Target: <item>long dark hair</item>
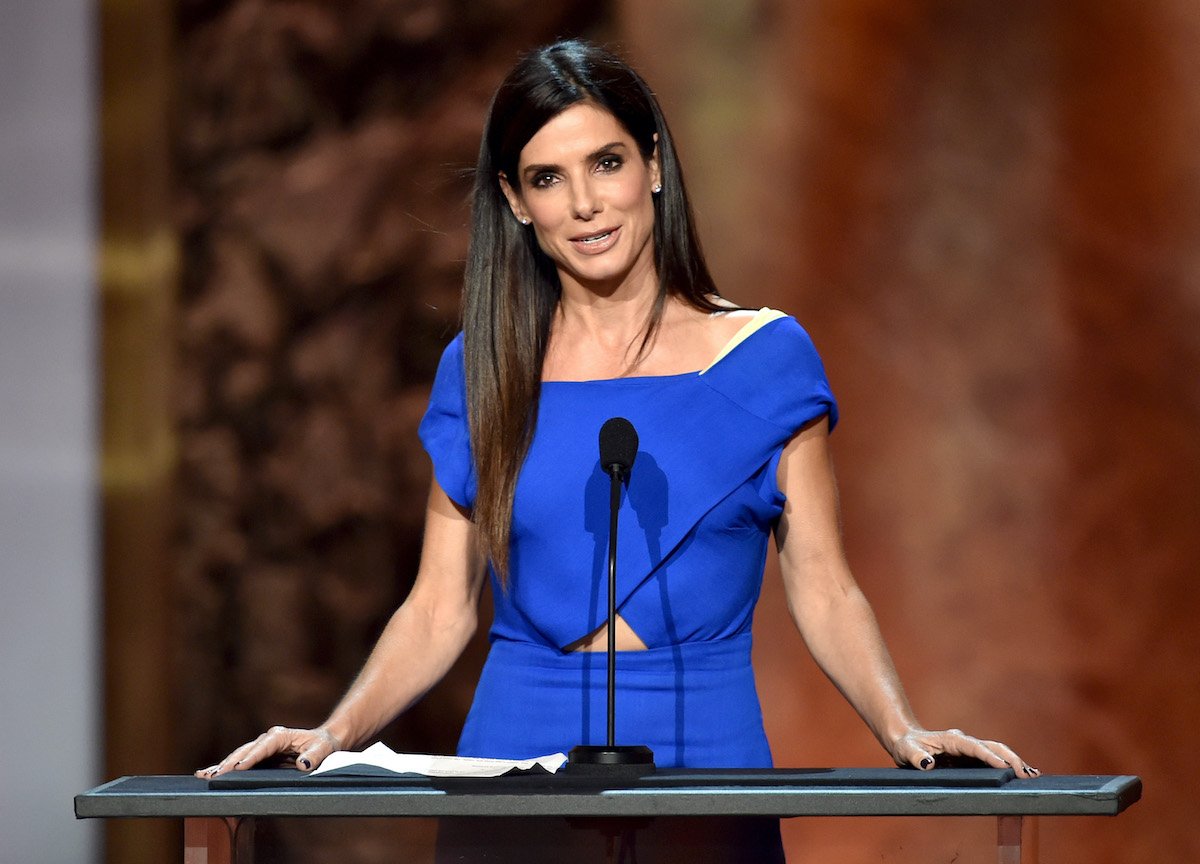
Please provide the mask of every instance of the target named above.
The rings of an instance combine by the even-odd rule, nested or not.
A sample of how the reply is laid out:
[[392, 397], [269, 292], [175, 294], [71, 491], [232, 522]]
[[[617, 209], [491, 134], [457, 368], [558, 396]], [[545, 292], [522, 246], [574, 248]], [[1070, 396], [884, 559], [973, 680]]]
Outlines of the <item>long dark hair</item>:
[[634, 139], [644, 160], [650, 160], [657, 143], [662, 191], [654, 196], [654, 246], [659, 290], [639, 349], [644, 352], [660, 325], [667, 296], [675, 296], [697, 309], [716, 312], [724, 308], [711, 299], [718, 294], [702, 254], [672, 137], [652, 90], [630, 66], [607, 50], [581, 40], [565, 40], [534, 50], [519, 61], [496, 91], [487, 118], [475, 174], [471, 236], [464, 285], [464, 352], [470, 438], [477, 478], [477, 492], [473, 515], [483, 547], [504, 585], [508, 575], [508, 551], [516, 480], [533, 437], [546, 347], [561, 288], [554, 264], [539, 248], [533, 231], [516, 221], [498, 184], [502, 171], [515, 189], [519, 185], [518, 158], [526, 143], [551, 119], [572, 105], [586, 101], [610, 111]]

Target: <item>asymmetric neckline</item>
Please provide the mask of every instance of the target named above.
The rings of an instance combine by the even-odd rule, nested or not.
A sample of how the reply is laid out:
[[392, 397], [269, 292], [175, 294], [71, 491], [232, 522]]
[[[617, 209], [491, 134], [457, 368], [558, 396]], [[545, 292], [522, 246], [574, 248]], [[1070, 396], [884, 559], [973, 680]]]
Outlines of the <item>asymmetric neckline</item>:
[[608, 378], [584, 379], [562, 379], [542, 380], [541, 385], [618, 385], [623, 383], [636, 384], [651, 384], [699, 377], [711, 370], [724, 360], [731, 352], [758, 332], [767, 324], [780, 318], [787, 317], [785, 313], [763, 306], [727, 341], [709, 364], [705, 368], [677, 373], [621, 376]]

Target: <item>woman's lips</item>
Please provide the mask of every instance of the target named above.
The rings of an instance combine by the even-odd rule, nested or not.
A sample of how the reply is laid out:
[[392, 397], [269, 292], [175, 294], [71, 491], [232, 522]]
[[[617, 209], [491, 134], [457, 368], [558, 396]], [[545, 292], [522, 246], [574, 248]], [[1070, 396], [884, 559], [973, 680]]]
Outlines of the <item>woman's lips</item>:
[[571, 238], [570, 242], [576, 250], [586, 255], [593, 255], [605, 252], [615, 244], [620, 231], [619, 227], [603, 229], [583, 235]]

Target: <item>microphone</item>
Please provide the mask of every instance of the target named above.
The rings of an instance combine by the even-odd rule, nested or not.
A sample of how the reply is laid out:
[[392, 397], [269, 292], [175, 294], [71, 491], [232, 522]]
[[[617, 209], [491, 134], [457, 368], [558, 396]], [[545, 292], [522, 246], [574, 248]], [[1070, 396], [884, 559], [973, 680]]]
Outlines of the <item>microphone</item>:
[[639, 442], [637, 433], [630, 421], [622, 417], [612, 417], [602, 425], [599, 435], [600, 466], [610, 477], [610, 524], [608, 549], [607, 702], [607, 742], [605, 746], [576, 745], [569, 753], [568, 771], [576, 773], [628, 776], [638, 776], [655, 771], [652, 751], [644, 745], [615, 746], [616, 574], [617, 531], [622, 479], [628, 476], [637, 453]]
[[600, 463], [603, 470], [610, 475], [616, 473], [623, 476], [628, 474], [636, 457], [639, 441], [637, 433], [631, 422], [623, 417], [612, 417], [602, 425], [599, 434]]

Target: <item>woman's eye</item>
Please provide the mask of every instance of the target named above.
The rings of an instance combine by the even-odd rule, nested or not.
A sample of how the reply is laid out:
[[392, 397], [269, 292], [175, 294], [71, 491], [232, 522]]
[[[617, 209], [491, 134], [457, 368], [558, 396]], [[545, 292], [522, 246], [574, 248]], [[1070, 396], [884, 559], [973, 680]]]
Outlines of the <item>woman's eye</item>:
[[614, 155], [608, 155], [600, 158], [597, 163], [598, 169], [603, 172], [610, 172], [615, 171], [621, 167], [623, 161], [621, 157]]
[[552, 185], [555, 181], [555, 177], [553, 174], [545, 173], [534, 175], [531, 181], [531, 185], [535, 188], [546, 188]]

